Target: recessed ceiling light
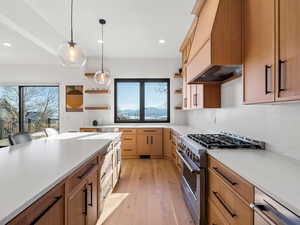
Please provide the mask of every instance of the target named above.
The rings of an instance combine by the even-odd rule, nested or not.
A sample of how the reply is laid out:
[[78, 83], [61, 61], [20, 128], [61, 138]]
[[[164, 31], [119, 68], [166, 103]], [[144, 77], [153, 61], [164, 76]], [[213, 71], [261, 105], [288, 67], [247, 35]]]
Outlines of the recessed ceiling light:
[[160, 44], [165, 44], [166, 42], [166, 41], [162, 39], [160, 40], [159, 41]]
[[11, 47], [12, 46], [11, 43], [7, 42], [4, 42], [3, 45], [5, 47]]
[[99, 44], [103, 44], [105, 42], [103, 40], [99, 40], [97, 41]]

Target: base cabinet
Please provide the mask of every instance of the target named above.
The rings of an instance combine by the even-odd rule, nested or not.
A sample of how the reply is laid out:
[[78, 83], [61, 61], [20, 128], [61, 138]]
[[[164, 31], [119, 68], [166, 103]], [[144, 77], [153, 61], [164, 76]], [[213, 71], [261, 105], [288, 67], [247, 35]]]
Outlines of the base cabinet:
[[10, 222], [6, 225], [65, 225], [65, 197], [64, 184], [60, 184], [50, 191], [43, 197], [23, 212]]
[[87, 191], [86, 184], [83, 184], [75, 190], [73, 194], [72, 193], [68, 199], [68, 225], [86, 225], [86, 218], [87, 210], [86, 206], [87, 196]]
[[120, 147], [121, 143], [116, 141], [110, 145], [107, 150], [94, 157], [79, 168], [69, 176], [60, 184], [59, 184], [38, 200], [6, 225], [96, 225], [97, 221], [101, 214], [101, 210], [106, 197], [110, 194], [117, 183], [119, 179], [121, 164]]

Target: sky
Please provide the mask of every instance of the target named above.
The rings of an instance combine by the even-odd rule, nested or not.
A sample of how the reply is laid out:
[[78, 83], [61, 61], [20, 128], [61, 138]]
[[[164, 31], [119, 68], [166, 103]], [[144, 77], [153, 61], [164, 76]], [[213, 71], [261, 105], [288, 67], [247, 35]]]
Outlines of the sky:
[[[126, 82], [122, 83], [118, 83], [118, 105], [120, 110], [129, 109], [130, 109], [134, 110], [139, 109], [139, 94], [140, 90], [139, 83], [130, 82]], [[167, 103], [167, 96], [165, 93], [161, 93], [159, 90], [167, 88], [167, 83], [145, 83], [145, 107], [153, 107], [162, 108], [166, 107]]]

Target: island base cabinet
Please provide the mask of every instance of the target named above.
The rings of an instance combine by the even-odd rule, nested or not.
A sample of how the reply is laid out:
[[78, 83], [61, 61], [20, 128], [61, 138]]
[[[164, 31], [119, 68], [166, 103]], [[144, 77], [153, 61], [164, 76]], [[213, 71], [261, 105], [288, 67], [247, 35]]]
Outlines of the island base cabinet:
[[95, 225], [97, 222], [98, 217], [98, 213], [97, 208], [98, 210], [97, 192], [98, 190], [97, 185], [97, 171], [96, 171], [88, 178], [87, 191], [88, 195], [87, 200], [87, 225]]
[[69, 196], [68, 201], [68, 225], [86, 225], [86, 220], [87, 208], [86, 204], [87, 196], [87, 189], [85, 184], [84, 184], [79, 187]]
[[65, 225], [65, 206], [64, 189], [64, 185], [59, 185], [53, 189], [22, 213], [6, 225]]

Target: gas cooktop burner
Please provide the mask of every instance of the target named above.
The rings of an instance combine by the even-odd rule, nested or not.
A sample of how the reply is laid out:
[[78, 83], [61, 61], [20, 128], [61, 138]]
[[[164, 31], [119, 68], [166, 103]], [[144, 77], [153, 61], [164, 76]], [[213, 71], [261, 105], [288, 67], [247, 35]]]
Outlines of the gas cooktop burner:
[[262, 143], [246, 138], [241, 137], [232, 135], [232, 134], [223, 133], [221, 134], [191, 134], [187, 135], [187, 137], [209, 149], [216, 148], [224, 148], [233, 149], [238, 148], [259, 149], [264, 149], [264, 146], [262, 146]]

